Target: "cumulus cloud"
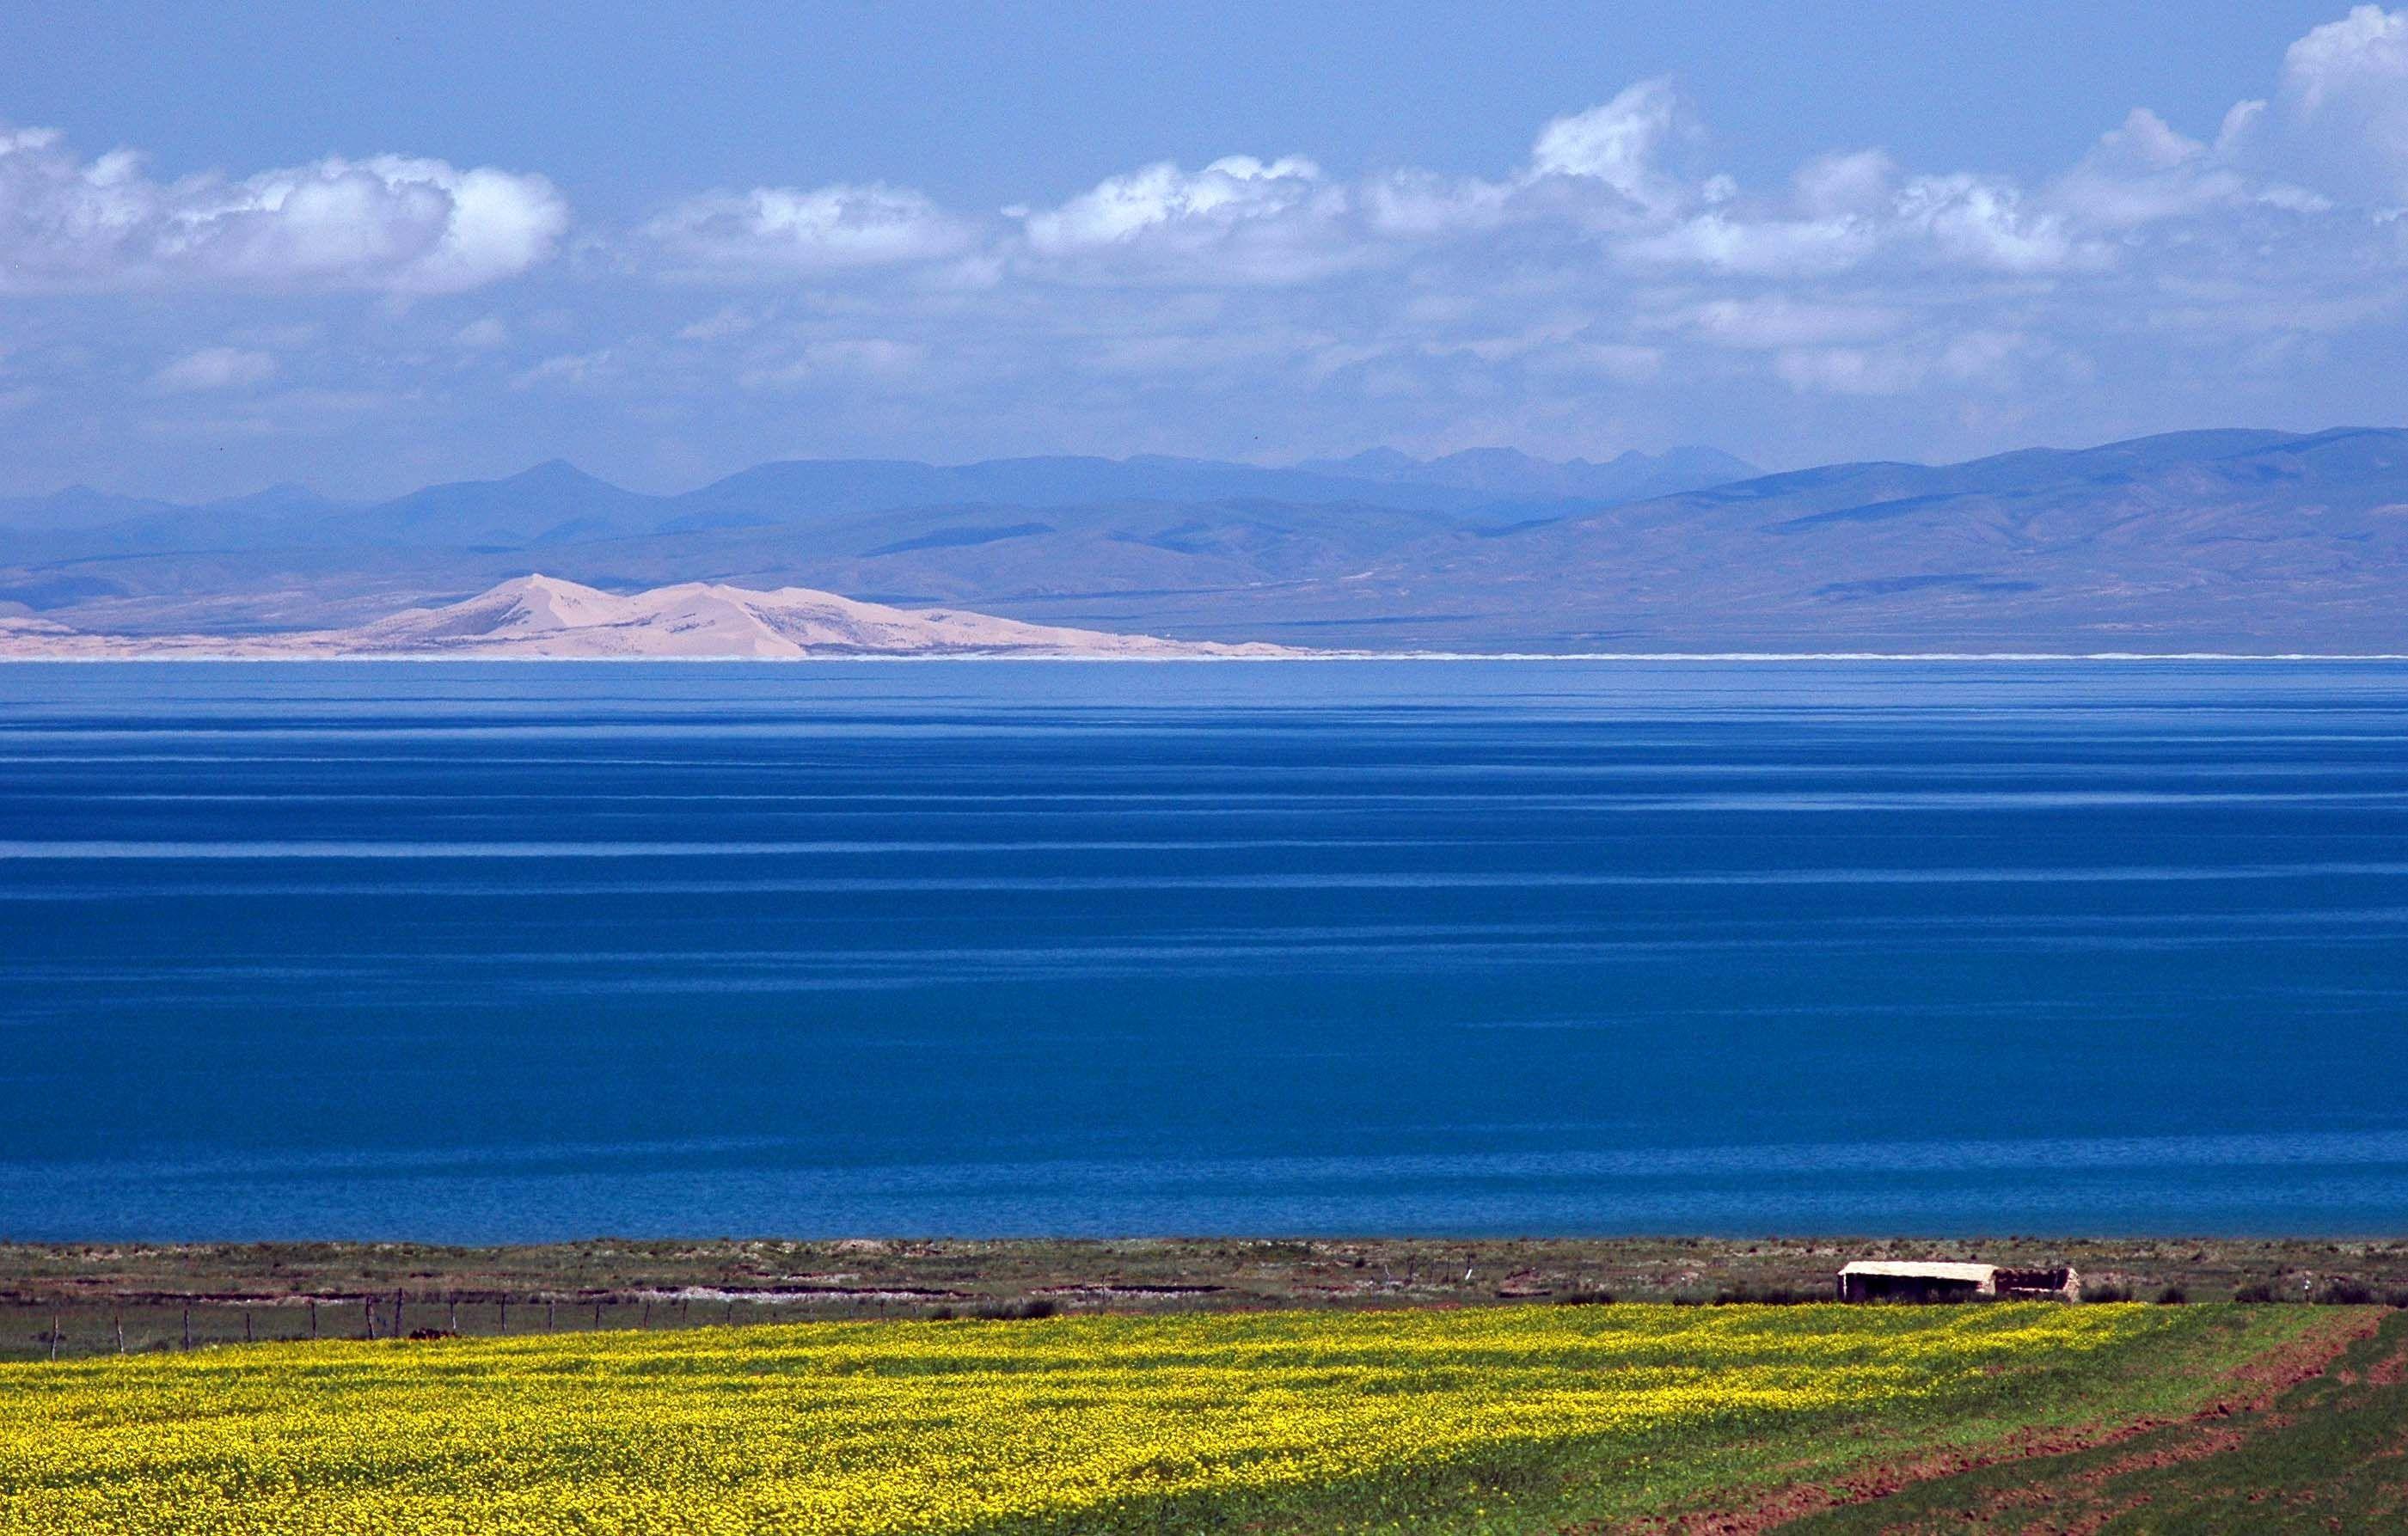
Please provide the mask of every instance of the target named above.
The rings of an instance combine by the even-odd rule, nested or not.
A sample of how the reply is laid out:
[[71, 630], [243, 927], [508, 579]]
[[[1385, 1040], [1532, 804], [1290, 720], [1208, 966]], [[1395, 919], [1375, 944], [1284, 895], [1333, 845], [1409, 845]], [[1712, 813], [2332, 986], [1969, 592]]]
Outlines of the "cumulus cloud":
[[1226, 230], [1254, 220], [1279, 217], [1307, 203], [1321, 190], [1322, 172], [1311, 160], [1289, 156], [1267, 163], [1249, 155], [1220, 158], [1193, 175], [1167, 161], [1110, 179], [1056, 208], [1026, 216], [1028, 238], [1039, 251], [1070, 251], [1129, 242], [1155, 231]]
[[439, 160], [385, 155], [355, 161], [335, 157], [234, 179], [215, 172], [165, 182], [146, 175], [139, 156], [122, 149], [86, 162], [73, 153], [56, 130], [0, 130], [0, 293], [84, 292], [189, 286], [282, 289], [361, 289], [401, 294], [438, 294], [472, 289], [524, 271], [551, 256], [567, 224], [567, 205], [545, 178], [485, 167], [462, 170]]
[[834, 184], [814, 189], [757, 188], [746, 193], [713, 193], [681, 203], [650, 223], [642, 232], [678, 265], [724, 274], [810, 272], [920, 262], [960, 254], [976, 243], [976, 231], [968, 222], [949, 214], [920, 191], [876, 184]]
[[1005, 210], [1018, 220], [1027, 257], [1024, 270], [1091, 277], [1123, 275], [1140, 280], [1197, 275], [1239, 282], [1295, 282], [1331, 276], [1379, 255], [1360, 225], [1354, 190], [1330, 183], [1315, 162], [1296, 155], [1268, 160], [1238, 153], [1215, 160], [1195, 172], [1163, 161], [1106, 180], [1053, 208]]
[[1677, 136], [1696, 133], [1688, 108], [1670, 80], [1657, 78], [1632, 85], [1601, 106], [1554, 120], [1541, 130], [1531, 150], [1530, 176], [1580, 178], [1603, 183], [1642, 208], [1659, 212], [1679, 207], [1694, 194], [1665, 172], [1660, 163], [1665, 150]]
[[238, 389], [259, 384], [274, 377], [280, 369], [275, 359], [265, 352], [222, 346], [197, 350], [178, 358], [160, 368], [151, 378], [151, 388], [162, 394], [199, 393]]
[[2106, 252], [2083, 241], [2057, 212], [2033, 208], [2019, 189], [1977, 175], [1962, 174], [1919, 178], [1908, 183], [1897, 200], [1892, 229], [1928, 242], [1931, 251], [1944, 259], [1991, 270], [2014, 273], [2050, 271], [2077, 262], [2103, 260]]
[[2356, 7], [2345, 19], [2313, 29], [2286, 50], [2272, 131], [2303, 177], [2329, 185], [2334, 192], [2394, 204], [2408, 203], [2408, 10], [2387, 12], [2373, 5]]
[[1895, 200], [1895, 189], [1902, 175], [1897, 162], [1884, 150], [1864, 150], [1821, 154], [1803, 165], [1792, 179], [1798, 210], [1808, 221], [1876, 217]]
[[2071, 218], [2103, 231], [2126, 231], [2246, 201], [2250, 192], [2246, 181], [2205, 143], [2185, 136], [2146, 108], [2134, 108], [2121, 125], [2102, 135], [2084, 159], [2057, 182], [2053, 194]]
[[1249, 283], [1312, 282], [1382, 265], [1431, 245], [1518, 232], [1578, 237], [1628, 231], [1721, 197], [1716, 183], [1684, 184], [1664, 166], [1668, 150], [1697, 133], [1692, 111], [1670, 80], [1652, 79], [1628, 87], [1599, 107], [1557, 118], [1541, 128], [1526, 163], [1501, 178], [1449, 177], [1408, 167], [1340, 182], [1304, 156], [1226, 155], [1193, 172], [1167, 160], [1113, 177], [1054, 208], [1006, 209], [1020, 224], [1025, 271], [1151, 280], [1170, 273]]
[[[2270, 355], [2271, 337], [2332, 337], [2408, 309], [2408, 222], [2383, 223], [2408, 161], [2408, 16], [2364, 7], [2293, 47], [2266, 102], [2242, 103], [2208, 134], [2186, 130], [2142, 104], [2107, 124], [2086, 154], [2054, 176], [2029, 178], [1909, 164], [1889, 148], [1847, 147], [1807, 157], [1785, 181], [1754, 188], [1713, 171], [1703, 123], [1673, 80], [1646, 79], [1539, 126], [1522, 161], [1483, 177], [1397, 166], [1342, 178], [1300, 156], [1146, 165], [1043, 209], [1014, 208], [988, 247], [1004, 257], [1014, 329], [1049, 335], [1063, 364], [1162, 379], [1200, 367], [1383, 402], [1479, 399], [1486, 420], [1499, 398], [1562, 401], [1616, 388], [1742, 392], [1759, 381], [1796, 398], [1967, 398], [1961, 420], [2022, 420], [2014, 391], [2091, 388], [2101, 374], [2179, 351], [2192, 377], [2216, 378], [2215, 347]], [[1167, 274], [1204, 302], [1170, 307], [1156, 296]], [[1040, 284], [1070, 275], [1082, 283], [1075, 297], [1049, 297]]]
[[1015, 209], [1034, 267], [1075, 262], [1086, 276], [1149, 278], [1168, 265], [1233, 281], [1313, 281], [1477, 241], [1506, 261], [1552, 244], [1555, 263], [1613, 262], [1636, 268], [1689, 267], [1765, 277], [1831, 275], [1871, 263], [2007, 273], [2053, 271], [2102, 260], [2103, 247], [2073, 227], [2065, 210], [2004, 179], [1956, 172], [1908, 176], [1885, 151], [1870, 150], [1822, 156], [1803, 165], [1785, 193], [1750, 198], [1727, 175], [1682, 176], [1674, 165], [1682, 148], [1703, 140], [1695, 111], [1671, 80], [1657, 79], [1629, 86], [1598, 107], [1555, 118], [1538, 131], [1526, 162], [1498, 178], [1449, 177], [1406, 167], [1338, 182], [1309, 159], [1229, 156], [1193, 173], [1167, 161], [1113, 178], [1054, 208]]
[[[953, 208], [918, 189], [867, 180], [702, 193], [578, 248], [595, 303], [527, 310], [414, 305], [419, 329], [382, 385], [430, 361], [454, 380], [517, 382], [520, 410], [590, 410], [596, 396], [690, 423], [701, 455], [723, 417], [756, 410], [781, 450], [794, 422], [849, 422], [850, 440], [907, 448], [913, 422], [994, 423], [1016, 444], [1211, 451], [1223, 423], [1243, 452], [1336, 451], [1387, 437], [1430, 451], [1499, 438], [1588, 452], [1650, 421], [1655, 440], [1713, 439], [1772, 458], [1799, 423], [2006, 423], [2071, 438], [2190, 397], [2193, 415], [2296, 420], [2378, 413], [2363, 355], [2408, 345], [2408, 13], [2364, 5], [2267, 60], [2263, 89], [2216, 122], [2180, 122], [2120, 101], [2073, 164], [2017, 175], [1929, 164], [1905, 145], [1803, 146], [1792, 170], [1743, 182], [1719, 171], [1701, 115], [1673, 80], [1600, 81], [1592, 106], [1532, 123], [1526, 151], [1482, 170], [1327, 166], [1300, 153], [1144, 159], [1070, 194], [995, 210]], [[564, 237], [566, 209], [541, 179], [393, 157], [164, 183], [126, 154], [78, 159], [51, 133], [0, 134], [0, 294], [182, 285], [419, 294], [470, 287], [542, 262]], [[163, 391], [237, 388], [282, 343], [220, 314], [204, 336], [165, 336], [116, 355], [108, 375]], [[94, 367], [63, 345], [10, 363], [20, 415], [37, 418]], [[462, 367], [461, 350], [513, 357], [511, 373]]]
[[[948, 211], [916, 190], [870, 184], [710, 194], [675, 206], [643, 234], [683, 269], [767, 278], [950, 260], [969, 287], [1042, 280], [1239, 288], [1371, 280], [1373, 272], [1422, 272], [1427, 281], [1512, 272], [1514, 281], [1578, 286], [1601, 267], [1637, 281], [1686, 271], [1719, 280], [1825, 283], [1878, 272], [1887, 278], [2036, 279], [2115, 271], [2137, 234], [2178, 222], [2222, 220], [2232, 239], [2252, 214], [2328, 212], [2345, 161], [2361, 184], [2408, 188], [2408, 15], [2364, 6], [2292, 47], [2272, 102], [2241, 103], [2212, 142], [2189, 136], [2139, 106], [2061, 176], [2034, 185], [1989, 173], [1909, 168], [1879, 147], [1810, 157], [1785, 185], [1753, 193], [1727, 176], [1683, 171], [1707, 141], [1698, 113], [1670, 79], [1649, 79], [1540, 126], [1523, 163], [1486, 179], [1399, 167], [1342, 179], [1304, 156], [1226, 155], [1194, 170], [1167, 159], [1119, 174], [1054, 206], [1006, 208], [998, 220]], [[2281, 174], [2317, 156], [2325, 162], [2315, 176]]]
[[[1228, 295], [1267, 280], [1312, 289], [1295, 307], [1242, 321], [1225, 304], [1198, 319], [1133, 309], [1098, 359], [1124, 369], [1129, 358], [1266, 353], [1288, 337], [1299, 378], [1378, 380], [1393, 393], [1423, 366], [1471, 367], [1498, 376], [1656, 380], [1754, 366], [1790, 392], [1853, 396], [2005, 388], [2031, 377], [2086, 377], [2088, 352], [2169, 324], [2189, 332], [2333, 332], [2329, 317], [2397, 309], [2403, 284], [2367, 276], [2401, 269], [2403, 240], [2364, 217], [2408, 175], [2408, 15], [2363, 7], [2292, 47], [2271, 101], [2240, 104], [2212, 137], [2192, 136], [2143, 105], [2105, 130], [2080, 162], [2047, 179], [1907, 165], [1885, 148], [1846, 149], [1809, 157], [1784, 184], [1758, 190], [1690, 166], [1708, 144], [1696, 111], [1670, 79], [1648, 79], [1541, 126], [1523, 163], [1488, 178], [1398, 168], [1341, 179], [1307, 159], [1230, 156], [1193, 171], [1165, 161], [1111, 178], [1054, 208], [1015, 210], [1014, 275], [1148, 284], [1167, 273]], [[2215, 307], [2168, 299], [2214, 280], [2234, 294], [2220, 323]], [[1333, 307], [1369, 318], [1332, 333], [1300, 322]], [[1254, 353], [1228, 333], [1232, 323], [1261, 324]]]

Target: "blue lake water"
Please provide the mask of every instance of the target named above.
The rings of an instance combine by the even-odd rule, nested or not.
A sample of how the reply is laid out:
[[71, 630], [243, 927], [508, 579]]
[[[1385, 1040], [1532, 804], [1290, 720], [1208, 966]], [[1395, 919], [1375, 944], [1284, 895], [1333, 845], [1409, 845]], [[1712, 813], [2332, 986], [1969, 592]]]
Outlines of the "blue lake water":
[[2408, 1229], [2408, 668], [2386, 664], [1663, 664], [1571, 663], [0, 666], [0, 1238], [538, 1238], [620, 1234], [1915, 1232], [2398, 1233]]

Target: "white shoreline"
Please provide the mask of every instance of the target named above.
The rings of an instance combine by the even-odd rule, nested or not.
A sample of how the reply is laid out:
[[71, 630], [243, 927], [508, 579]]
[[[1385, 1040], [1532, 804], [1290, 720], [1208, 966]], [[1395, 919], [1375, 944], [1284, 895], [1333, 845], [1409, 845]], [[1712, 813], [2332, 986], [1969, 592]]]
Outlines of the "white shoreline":
[[546, 655], [523, 653], [426, 653], [284, 654], [141, 652], [112, 655], [0, 654], [0, 665], [232, 664], [270, 665], [413, 664], [686, 665], [784, 667], [837, 663], [1038, 663], [1173, 665], [1197, 664], [1224, 665], [1385, 662], [1532, 662], [1770, 664], [1829, 662], [2075, 663], [2080, 662], [2408, 663], [2408, 653], [2221, 652], [1587, 652], [1297, 651], [1277, 655], [962, 653], [837, 653], [792, 656], [724, 655]]

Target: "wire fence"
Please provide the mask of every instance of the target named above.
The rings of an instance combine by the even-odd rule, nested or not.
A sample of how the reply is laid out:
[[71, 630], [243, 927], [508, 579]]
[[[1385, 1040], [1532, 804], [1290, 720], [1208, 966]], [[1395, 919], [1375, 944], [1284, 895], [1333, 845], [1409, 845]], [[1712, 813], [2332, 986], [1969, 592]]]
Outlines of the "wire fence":
[[0, 1359], [40, 1360], [273, 1342], [526, 1336], [558, 1332], [739, 1326], [780, 1322], [949, 1315], [961, 1309], [941, 1298], [748, 1299], [740, 1296], [452, 1293], [402, 1290], [296, 1297], [144, 1297], [120, 1299], [17, 1300], [0, 1306]]

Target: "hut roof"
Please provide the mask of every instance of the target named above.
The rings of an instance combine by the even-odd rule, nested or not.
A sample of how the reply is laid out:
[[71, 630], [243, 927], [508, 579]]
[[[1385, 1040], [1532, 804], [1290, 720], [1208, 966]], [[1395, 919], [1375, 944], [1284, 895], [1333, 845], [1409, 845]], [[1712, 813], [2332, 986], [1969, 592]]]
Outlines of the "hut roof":
[[1991, 1281], [1998, 1269], [1995, 1265], [1962, 1262], [1869, 1261], [1851, 1261], [1842, 1269], [1841, 1274], [1872, 1275], [1968, 1282], [1978, 1285]]

